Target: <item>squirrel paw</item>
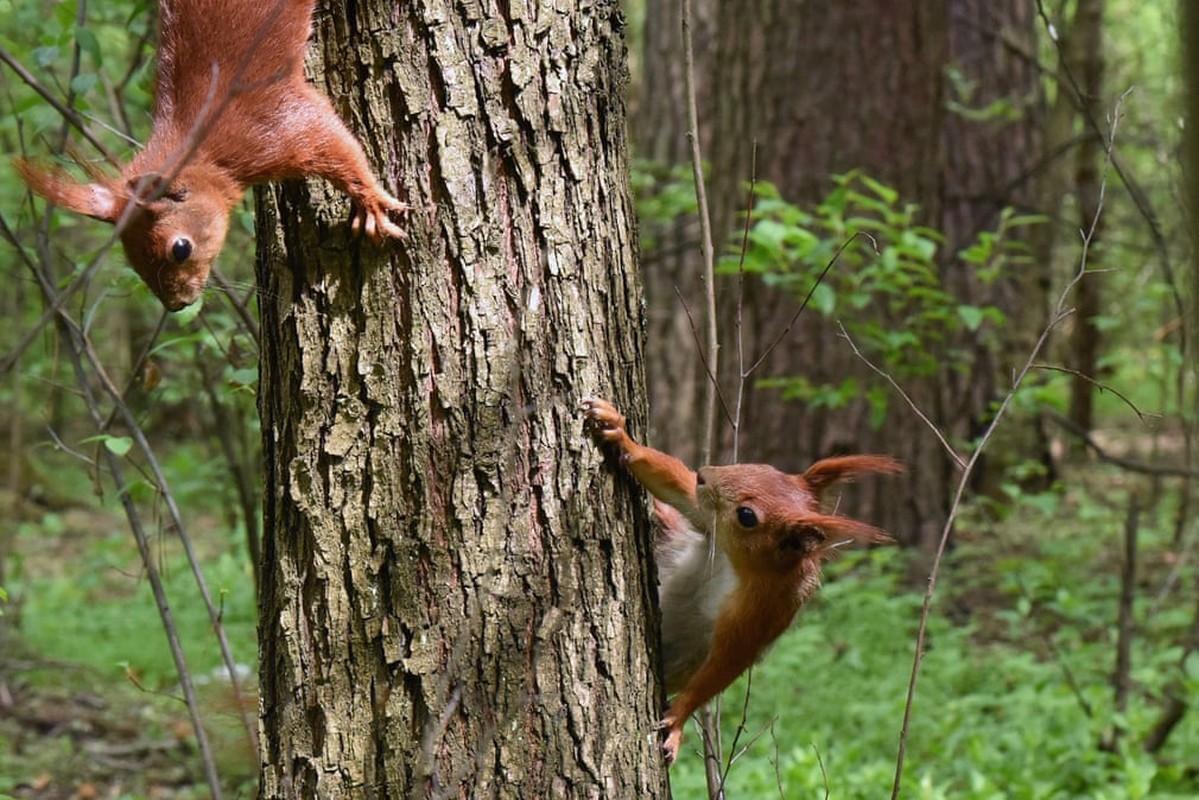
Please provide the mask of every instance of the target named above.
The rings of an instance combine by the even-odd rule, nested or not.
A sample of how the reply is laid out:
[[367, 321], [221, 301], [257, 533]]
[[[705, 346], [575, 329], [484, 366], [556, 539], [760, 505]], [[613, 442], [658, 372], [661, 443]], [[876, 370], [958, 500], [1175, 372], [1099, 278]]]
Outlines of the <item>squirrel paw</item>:
[[584, 420], [585, 428], [598, 443], [612, 443], [619, 442], [625, 435], [626, 418], [609, 402], [599, 398], [584, 398], [579, 405], [584, 411]]
[[683, 725], [669, 715], [658, 722], [657, 729], [669, 731], [661, 746], [667, 765], [673, 764], [677, 757], [683, 736]]
[[389, 211], [404, 215], [411, 207], [395, 198], [381, 188], [376, 187], [373, 193], [364, 198], [355, 200], [351, 229], [355, 235], [364, 232], [373, 241], [378, 242], [386, 237], [407, 240], [407, 233], [390, 219]]

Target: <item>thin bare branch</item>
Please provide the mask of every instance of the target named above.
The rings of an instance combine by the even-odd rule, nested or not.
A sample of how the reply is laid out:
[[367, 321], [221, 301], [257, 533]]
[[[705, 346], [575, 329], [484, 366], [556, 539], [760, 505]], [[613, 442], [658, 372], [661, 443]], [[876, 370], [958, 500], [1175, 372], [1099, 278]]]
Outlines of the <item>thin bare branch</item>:
[[1148, 424], [1147, 415], [1142, 412], [1130, 398], [1109, 385], [1103, 383], [1075, 369], [1049, 364], [1040, 363], [1033, 365], [1034, 369], [1060, 372], [1074, 376], [1089, 383], [1101, 392], [1109, 392], [1124, 402], [1143, 424]]
[[750, 368], [742, 374], [747, 379], [765, 360], [787, 335], [807, 306], [815, 292], [850, 243], [859, 237], [867, 239], [877, 254], [878, 244], [874, 237], [868, 233], [859, 230], [841, 244], [824, 268], [785, 327], [758, 358]]
[[[688, 131], [700, 229], [703, 264], [702, 272], [706, 307], [707, 359], [711, 365], [711, 375], [718, 376], [719, 343], [717, 331], [714, 266], [715, 262], [712, 229], [704, 178], [701, 146], [699, 132], [693, 45], [691, 33], [691, 0], [681, 0], [680, 15], [684, 53], [684, 79], [688, 118]], [[704, 431], [700, 452], [700, 464], [710, 464], [715, 434], [715, 422], [717, 395], [719, 390], [718, 381], [713, 377], [707, 387], [703, 409]]]
[[849, 344], [855, 356], [889, 383], [919, 418], [933, 433], [941, 444], [943, 448], [959, 469], [965, 469], [966, 461], [952, 446], [936, 425], [924, 413], [892, 376], [877, 366], [864, 355], [842, 324], [839, 320], [838, 325], [841, 335]]

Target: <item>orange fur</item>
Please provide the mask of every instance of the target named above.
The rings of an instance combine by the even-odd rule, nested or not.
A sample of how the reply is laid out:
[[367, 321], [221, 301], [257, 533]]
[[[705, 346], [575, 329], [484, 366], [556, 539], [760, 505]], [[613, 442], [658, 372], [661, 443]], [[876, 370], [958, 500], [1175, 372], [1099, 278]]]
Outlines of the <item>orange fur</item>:
[[666, 526], [657, 548], [666, 690], [674, 698], [660, 726], [668, 731], [663, 747], [669, 761], [676, 757], [687, 718], [749, 668], [788, 627], [801, 607], [820, 585], [821, 565], [845, 542], [884, 543], [892, 540], [886, 533], [863, 522], [820, 511], [821, 494], [836, 483], [864, 473], [895, 473], [903, 468], [890, 457], [873, 455], [845, 456], [819, 460], [800, 475], [789, 475], [769, 466], [751, 464], [701, 468], [696, 474], [672, 456], [636, 443], [627, 433], [625, 418], [608, 402], [594, 398], [583, 401], [586, 423], [595, 441], [617, 453], [621, 462], [656, 499], [657, 514]]
[[376, 182], [359, 143], [340, 120], [327, 99], [304, 80], [303, 61], [315, 0], [163, 0], [160, 5], [160, 28], [153, 130], [145, 147], [117, 176], [79, 185], [60, 170], [41, 168], [19, 159], [17, 169], [31, 189], [65, 208], [112, 224], [123, 222], [119, 232], [131, 265], [168, 309], [177, 310], [195, 301], [205, 287], [211, 266], [225, 239], [230, 212], [251, 184], [309, 175], [323, 176], [348, 194], [355, 207], [353, 227], [376, 239], [404, 234], [387, 214], [408, 209]]

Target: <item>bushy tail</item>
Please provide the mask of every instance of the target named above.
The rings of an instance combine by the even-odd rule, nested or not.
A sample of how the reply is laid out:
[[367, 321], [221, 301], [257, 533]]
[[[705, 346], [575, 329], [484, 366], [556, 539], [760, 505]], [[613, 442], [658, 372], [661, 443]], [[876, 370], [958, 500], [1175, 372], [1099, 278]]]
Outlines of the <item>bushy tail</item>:
[[40, 167], [25, 159], [17, 158], [13, 163], [24, 182], [35, 192], [55, 204], [84, 215], [114, 224], [119, 217], [124, 204], [108, 184], [101, 182], [82, 184], [76, 181], [65, 172], [55, 167]]

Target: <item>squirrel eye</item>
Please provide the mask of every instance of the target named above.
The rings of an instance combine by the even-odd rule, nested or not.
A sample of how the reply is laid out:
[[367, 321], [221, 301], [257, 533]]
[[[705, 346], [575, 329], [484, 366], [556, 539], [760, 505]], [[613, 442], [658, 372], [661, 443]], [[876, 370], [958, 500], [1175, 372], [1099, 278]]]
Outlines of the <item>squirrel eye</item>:
[[751, 509], [744, 506], [736, 508], [736, 513], [738, 521], [743, 528], [752, 528], [758, 525], [758, 519], [756, 513]]
[[185, 237], [179, 237], [173, 242], [171, 252], [172, 258], [178, 263], [182, 263], [188, 259], [192, 253], [193, 247], [191, 241]]

